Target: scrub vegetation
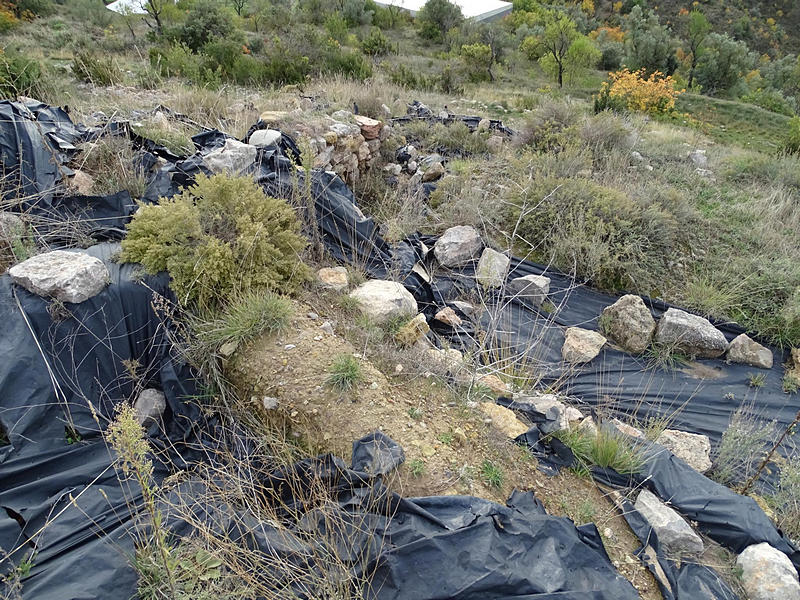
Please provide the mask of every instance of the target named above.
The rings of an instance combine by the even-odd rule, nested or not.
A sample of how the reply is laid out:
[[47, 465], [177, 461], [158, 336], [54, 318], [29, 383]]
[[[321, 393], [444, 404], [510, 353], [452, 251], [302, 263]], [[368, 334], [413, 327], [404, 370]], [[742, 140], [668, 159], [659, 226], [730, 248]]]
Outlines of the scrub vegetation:
[[[765, 2], [735, 3], [712, 0], [703, 3], [515, 0], [509, 16], [478, 24], [446, 0], [429, 0], [417, 16], [367, 0], [147, 0], [144, 15], [112, 13], [101, 0], [0, 0], [0, 94], [68, 106], [75, 122], [103, 123], [106, 116], [130, 120], [133, 131], [182, 156], [195, 152], [191, 137], [201, 128], [215, 128], [241, 139], [266, 110], [272, 125], [298, 138], [302, 168], [312, 168], [319, 127], [336, 111], [350, 111], [385, 121], [403, 114], [414, 99], [439, 111], [499, 119], [515, 133], [501, 141], [487, 126], [475, 131], [461, 123], [398, 122], [375, 151], [381, 159], [352, 185], [360, 208], [382, 226], [382, 236], [393, 243], [418, 232], [435, 235], [454, 225], [474, 225], [491, 245], [571, 274], [577, 281], [607, 292], [647, 295], [744, 328], [752, 336], [787, 351], [800, 344], [800, 12]], [[155, 297], [153, 306], [177, 327], [176, 344], [204, 381], [203, 407], [224, 410], [249, 431], [242, 455], [220, 457], [215, 471], [196, 474], [206, 485], [203, 502], [234, 506], [275, 528], [284, 543], [311, 549], [314, 573], [273, 557], [258, 556], [201, 523], [193, 522], [190, 507], [168, 502], [173, 483], [156, 486], [150, 449], [130, 407], [122, 409], [105, 437], [118, 456], [119, 477], [143, 490], [145, 528], [131, 562], [140, 574], [140, 598], [273, 598], [279, 582], [296, 584], [314, 598], [360, 598], [370, 579], [351, 579], [354, 558], [339, 553], [346, 527], [373, 527], [370, 523], [345, 523], [323, 481], [287, 482], [299, 499], [320, 510], [320, 527], [297, 526], [276, 504], [260, 501], [257, 482], [309, 455], [331, 452], [345, 458], [357, 426], [395, 432], [409, 456], [386, 485], [403, 494], [471, 493], [503, 502], [514, 488], [534, 490], [549, 512], [598, 523], [613, 562], [648, 600], [660, 597], [654, 580], [632, 555], [639, 545], [605, 493], [588, 477], [595, 466], [632, 474], [643, 466], [638, 445], [607, 427], [592, 435], [576, 428], [551, 434], [570, 448], [579, 465], [543, 483], [532, 456], [499, 435], [479, 404], [498, 395], [479, 373], [457, 373], [433, 361], [418, 343], [403, 347], [393, 338], [407, 318], [380, 327], [361, 316], [357, 300], [316, 283], [312, 269], [333, 264], [317, 239], [308, 240], [313, 190], [297, 183], [291, 201], [268, 197], [250, 176], [203, 176], [180, 194], [153, 205], [142, 200], [148, 176], [140, 155], [125, 136], [106, 135], [80, 148], [74, 165], [92, 179], [82, 194], [102, 195], [126, 189], [139, 204], [118, 259], [170, 277], [178, 303]], [[737, 490], [759, 472], [765, 446], [783, 434], [749, 407], [736, 411], [714, 454], [710, 477]], [[760, 500], [789, 537], [800, 538], [800, 468], [788, 447], [772, 487]], [[444, 160], [446, 173], [425, 198], [382, 169], [406, 143]], [[489, 368], [512, 392], [534, 387], [544, 378], [533, 361], [479, 339], [481, 349], [465, 363]], [[0, 236], [0, 270], [35, 254], [33, 215]], [[642, 369], [682, 370], [690, 360], [670, 347], [651, 345], [641, 361]], [[180, 540], [165, 530], [166, 510], [175, 511], [197, 529], [197, 536]], [[0, 582], [16, 595], [24, 584], [26, 562]], [[800, 382], [788, 369], [782, 384], [788, 402], [795, 401]], [[772, 382], [755, 372], [745, 382], [754, 396]], [[351, 265], [350, 286], [363, 280], [359, 265]], [[540, 312], [556, 313], [559, 308], [547, 300]]]

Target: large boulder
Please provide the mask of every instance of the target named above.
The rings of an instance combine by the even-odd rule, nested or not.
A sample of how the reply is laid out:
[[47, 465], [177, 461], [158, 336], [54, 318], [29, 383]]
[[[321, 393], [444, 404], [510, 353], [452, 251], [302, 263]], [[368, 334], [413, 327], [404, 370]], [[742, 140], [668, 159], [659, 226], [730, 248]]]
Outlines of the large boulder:
[[576, 327], [569, 327], [566, 331], [564, 343], [562, 347], [562, 357], [565, 362], [580, 364], [589, 362], [597, 356], [607, 340], [604, 336], [597, 332]]
[[800, 584], [797, 572], [789, 558], [783, 553], [774, 548], [767, 543], [763, 542], [749, 546], [738, 556], [736, 563], [742, 572], [741, 578], [742, 584], [750, 600], [800, 600]]
[[666, 429], [657, 437], [656, 442], [666, 448], [693, 468], [699, 472], [703, 473], [707, 471], [711, 468], [712, 464], [710, 457], [711, 445], [708, 437], [704, 435], [685, 432], [677, 430]]
[[425, 352], [426, 358], [434, 369], [439, 372], [445, 373], [449, 375], [454, 375], [460, 371], [464, 366], [463, 354], [455, 349], [448, 349], [428, 348]]
[[674, 308], [670, 308], [660, 318], [655, 335], [655, 342], [670, 347], [676, 351], [693, 357], [704, 358], [715, 358], [721, 356], [727, 349], [728, 343], [724, 335], [718, 330], [705, 318]]
[[204, 161], [207, 167], [215, 174], [226, 173], [235, 175], [242, 173], [250, 169], [255, 162], [257, 154], [257, 147], [240, 142], [237, 140], [228, 138], [225, 142], [223, 146], [213, 150], [204, 156]]
[[422, 182], [426, 183], [435, 181], [439, 179], [444, 176], [446, 172], [444, 167], [441, 162], [433, 162], [424, 172], [422, 178]]
[[643, 353], [649, 345], [656, 329], [656, 322], [641, 297], [629, 294], [622, 297], [613, 304], [604, 309], [600, 318], [601, 331], [611, 340], [627, 352], [638, 354]]
[[726, 357], [729, 362], [745, 364], [764, 369], [771, 369], [773, 365], [773, 354], [769, 349], [751, 339], [750, 337], [743, 333], [732, 340], [728, 348]]
[[696, 556], [702, 553], [704, 548], [702, 540], [686, 521], [675, 511], [667, 506], [648, 490], [642, 490], [639, 494], [635, 503], [635, 509], [645, 518], [656, 534], [661, 548], [673, 556]]
[[108, 269], [102, 261], [85, 253], [56, 250], [32, 257], [10, 268], [9, 273], [14, 282], [35, 294], [46, 297], [52, 297], [65, 302], [80, 303], [100, 293], [110, 281]]
[[517, 298], [523, 300], [535, 306], [541, 306], [546, 299], [549, 292], [550, 278], [539, 275], [528, 275], [511, 279], [507, 285], [507, 292]]
[[461, 266], [475, 259], [481, 252], [483, 245], [479, 232], [472, 226], [455, 226], [446, 230], [434, 245], [434, 255], [441, 265], [447, 267], [456, 267]]
[[485, 248], [482, 253], [476, 271], [476, 280], [482, 286], [487, 288], [492, 287], [501, 287], [505, 281], [506, 276], [510, 262], [510, 258], [504, 254], [489, 248]]
[[417, 304], [412, 294], [400, 283], [384, 280], [371, 280], [361, 284], [349, 296], [357, 300], [363, 312], [380, 325], [396, 319], [415, 316], [418, 312]]

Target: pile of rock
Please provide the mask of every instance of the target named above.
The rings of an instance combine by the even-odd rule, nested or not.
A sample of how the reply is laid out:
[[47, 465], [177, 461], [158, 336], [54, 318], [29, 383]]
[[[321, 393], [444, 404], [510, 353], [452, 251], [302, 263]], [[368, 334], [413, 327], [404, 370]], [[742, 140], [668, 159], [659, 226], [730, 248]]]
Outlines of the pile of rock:
[[379, 165], [381, 158], [380, 153], [381, 143], [389, 138], [392, 132], [392, 127], [380, 121], [361, 115], [354, 115], [347, 111], [336, 111], [332, 116], [324, 132], [311, 138], [311, 147], [315, 155], [314, 167], [336, 172], [349, 184], [355, 183], [365, 171]]
[[745, 334], [741, 334], [729, 343], [723, 333], [713, 326], [708, 319], [674, 308], [667, 309], [657, 323], [642, 299], [634, 295], [626, 295], [603, 310], [599, 321], [600, 329], [606, 337], [626, 352], [641, 354], [653, 343], [693, 358], [718, 358], [724, 355], [728, 361], [768, 369], [772, 368], [773, 356], [771, 351]]

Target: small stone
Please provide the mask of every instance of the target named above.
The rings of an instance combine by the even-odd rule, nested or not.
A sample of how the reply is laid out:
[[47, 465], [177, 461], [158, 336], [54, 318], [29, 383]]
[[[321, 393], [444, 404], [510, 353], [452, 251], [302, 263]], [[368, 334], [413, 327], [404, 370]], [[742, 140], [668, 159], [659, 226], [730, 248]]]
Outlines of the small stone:
[[362, 284], [351, 293], [350, 297], [358, 301], [363, 312], [371, 318], [379, 325], [395, 319], [407, 317], [418, 314], [417, 303], [413, 296], [402, 284], [396, 282], [384, 280], [371, 280]]
[[706, 155], [706, 151], [702, 149], [696, 149], [689, 153], [688, 157], [691, 162], [698, 168], [704, 168], [708, 165], [708, 160]]
[[430, 329], [424, 314], [420, 313], [400, 328], [395, 335], [395, 340], [400, 344], [404, 346], [411, 346], [428, 333]]
[[726, 357], [729, 362], [745, 364], [764, 369], [771, 369], [773, 365], [773, 354], [769, 349], [751, 339], [750, 337], [743, 333], [738, 336], [730, 343]]
[[264, 396], [262, 399], [262, 404], [265, 410], [276, 410], [279, 406], [279, 401], [277, 398], [269, 396]]
[[544, 433], [551, 433], [557, 431], [569, 429], [569, 421], [567, 417], [567, 407], [553, 394], [546, 394], [535, 392], [531, 395], [515, 394], [513, 406], [519, 410], [526, 412], [534, 412], [544, 417], [544, 421], [538, 423], [540, 430]]
[[346, 268], [341, 266], [318, 269], [317, 278], [322, 285], [322, 287], [339, 291], [346, 289], [349, 285], [349, 276]]
[[420, 451], [425, 458], [430, 458], [436, 454], [436, 450], [430, 445], [424, 443], [420, 445]]
[[68, 180], [68, 184], [71, 190], [80, 195], [89, 195], [92, 193], [92, 189], [94, 185], [94, 179], [88, 174], [80, 170], [75, 170], [74, 175]]
[[482, 253], [476, 270], [476, 279], [479, 284], [485, 288], [494, 287], [501, 287], [505, 281], [506, 276], [510, 262], [510, 258], [506, 255], [489, 248], [485, 248]]
[[226, 173], [235, 175], [243, 173], [247, 171], [254, 165], [257, 154], [257, 147], [240, 142], [234, 139], [228, 138], [222, 147], [212, 150], [202, 158], [207, 166], [214, 174]]
[[481, 252], [483, 245], [479, 232], [472, 226], [455, 226], [446, 230], [434, 245], [434, 254], [438, 262], [445, 267], [456, 267], [461, 266], [475, 259]]
[[657, 535], [661, 547], [669, 554], [680, 556], [696, 556], [702, 553], [704, 548], [702, 540], [685, 520], [675, 511], [667, 506], [648, 490], [642, 490], [639, 494], [635, 503], [636, 510], [646, 519]]
[[317, 313], [313, 312], [308, 312], [307, 314], [307, 318], [308, 318], [311, 320], [316, 320], [320, 317], [319, 316]]
[[513, 439], [527, 432], [529, 427], [519, 420], [515, 413], [509, 409], [492, 402], [482, 402], [479, 407], [482, 413], [491, 420], [492, 427], [498, 430], [509, 438]]
[[218, 352], [220, 356], [227, 359], [231, 357], [238, 348], [239, 344], [238, 340], [229, 340], [220, 346]]
[[439, 310], [436, 314], [434, 318], [436, 320], [446, 324], [452, 327], [457, 327], [462, 325], [462, 320], [451, 307], [446, 307], [446, 308]]
[[487, 131], [489, 130], [491, 126], [491, 121], [487, 118], [482, 118], [479, 122], [477, 127], [477, 131]]
[[582, 412], [576, 408], [569, 406], [565, 410], [566, 417], [568, 422], [581, 421], [585, 418]]
[[493, 392], [497, 394], [503, 394], [508, 393], [509, 390], [507, 384], [498, 377], [491, 374], [479, 376], [477, 381], [480, 384], [488, 388]]
[[369, 386], [371, 390], [375, 390], [379, 389], [380, 386], [379, 386], [378, 382], [374, 381], [372, 382], [371, 382], [370, 386]]
[[13, 282], [33, 293], [45, 297], [52, 297], [65, 302], [80, 303], [98, 294], [108, 285], [110, 277], [107, 267], [101, 260], [84, 253], [56, 250], [32, 257], [10, 268], [9, 273]]
[[562, 357], [565, 362], [577, 364], [588, 363], [598, 355], [606, 341], [606, 338], [597, 332], [576, 327], [569, 327], [566, 332], [564, 344], [562, 347]]
[[134, 403], [134, 408], [137, 422], [142, 426], [146, 426], [151, 422], [158, 421], [166, 408], [166, 401], [164, 393], [158, 390], [152, 389], [145, 389], [140, 392]]
[[272, 129], [263, 129], [253, 132], [248, 141], [250, 145], [258, 147], [276, 146], [280, 143], [282, 136], [280, 131]]
[[517, 277], [510, 280], [507, 286], [507, 291], [514, 297], [528, 302], [535, 306], [541, 306], [546, 299], [548, 294], [551, 281], [548, 277], [537, 275], [526, 275], [528, 276]]
[[426, 183], [435, 181], [441, 178], [446, 172], [444, 167], [441, 162], [435, 162], [424, 171], [422, 178], [422, 182]]
[[611, 422], [614, 427], [620, 432], [631, 437], [639, 439], [644, 439], [645, 437], [644, 433], [640, 430], [615, 418]]
[[406, 169], [409, 174], [412, 175], [416, 173], [418, 169], [418, 165], [416, 161], [415, 160], [411, 160], [406, 163]]
[[713, 466], [710, 458], [711, 446], [708, 436], [669, 429], [665, 429], [655, 441], [663, 446], [700, 473], [705, 473]]
[[357, 125], [359, 125], [361, 133], [366, 140], [373, 140], [379, 138], [381, 129], [384, 126], [382, 122], [363, 115], [355, 115], [355, 121]]
[[329, 336], [334, 336], [335, 334], [334, 328], [331, 322], [329, 321], [325, 321], [320, 325], [320, 329], [326, 334]]
[[784, 553], [777, 550], [767, 543], [763, 542], [749, 546], [738, 556], [736, 563], [742, 570], [741, 581], [750, 600], [800, 600], [800, 585], [797, 572], [790, 559]]
[[634, 164], [640, 164], [644, 162], [644, 158], [643, 157], [638, 151], [632, 151], [630, 155], [631, 163]]
[[462, 428], [457, 427], [452, 430], [452, 436], [454, 446], [462, 447], [467, 444], [467, 438]]
[[404, 369], [403, 365], [398, 363], [396, 365], [394, 370], [397, 375], [398, 373], [398, 375], [402, 373]]
[[296, 346], [295, 344], [287, 344], [284, 346], [284, 350], [291, 350], [297, 347]]
[[457, 349], [446, 349], [428, 348], [424, 351], [431, 365], [442, 372], [449, 375], [455, 375], [463, 366], [463, 356]]
[[460, 301], [451, 301], [450, 304], [465, 315], [468, 316], [475, 314], [476, 310], [475, 306], [468, 302]]
[[399, 176], [402, 171], [402, 166], [396, 163], [389, 163], [382, 168], [387, 173], [394, 176]]
[[591, 416], [587, 416], [586, 418], [582, 420], [578, 426], [578, 431], [582, 432], [586, 435], [593, 437], [597, 436], [598, 430], [593, 418]]

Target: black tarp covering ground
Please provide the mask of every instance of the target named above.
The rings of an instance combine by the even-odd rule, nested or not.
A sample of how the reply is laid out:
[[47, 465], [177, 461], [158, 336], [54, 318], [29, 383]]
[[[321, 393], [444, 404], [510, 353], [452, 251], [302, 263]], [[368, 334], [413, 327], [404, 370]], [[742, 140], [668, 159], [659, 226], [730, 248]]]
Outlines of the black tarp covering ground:
[[[109, 264], [113, 282], [104, 292], [79, 305], [66, 305], [71, 314], [53, 322], [47, 301], [12, 285], [7, 275], [0, 278], [0, 321], [4, 326], [0, 351], [0, 418], [11, 442], [0, 451], [0, 546], [6, 554], [23, 547], [2, 565], [4, 573], [35, 545], [36, 552], [32, 572], [23, 582], [23, 598], [63, 600], [97, 598], [127, 600], [135, 590], [136, 577], [125, 556], [132, 551], [130, 506], [138, 503], [118, 481], [111, 454], [99, 433], [114, 415], [114, 405], [135, 394], [134, 381], [128, 376], [125, 361], [136, 360], [140, 366], [140, 381], [164, 390], [169, 404], [161, 427], [151, 427], [148, 440], [170, 458], [155, 471], [159, 480], [173, 468], [191, 467], [191, 457], [205, 457], [201, 441], [214, 425], [205, 421], [191, 398], [197, 394], [190, 372], [174, 359], [160, 319], [151, 308], [152, 291], [168, 294], [164, 276], [136, 283], [130, 279], [131, 267]], [[515, 496], [507, 508], [478, 498], [452, 497], [405, 499], [391, 495], [391, 512], [375, 511], [373, 535], [383, 541], [367, 572], [375, 572], [373, 598], [529, 598], [622, 599], [638, 597], [630, 584], [613, 570], [594, 527], [577, 530], [569, 519], [547, 516], [533, 497]], [[382, 491], [380, 480], [365, 472], [350, 471], [332, 457], [310, 460], [294, 468], [302, 470], [312, 463], [327, 465], [330, 487], [343, 508], [351, 514], [361, 512], [360, 501]], [[382, 472], [401, 461], [401, 450], [378, 433], [356, 445], [356, 466]], [[114, 245], [90, 249], [91, 253], [107, 259]], [[277, 474], [265, 487], [287, 480], [285, 475]]]
[[[133, 398], [142, 387], [162, 389], [168, 403], [160, 424], [151, 425], [147, 434], [156, 456], [155, 480], [215, 455], [215, 424], [195, 403], [199, 391], [189, 368], [178, 358], [167, 334], [168, 323], [151, 305], [155, 293], [170, 298], [167, 276], [138, 278], [131, 265], [118, 265], [109, 259], [117, 248], [107, 243], [87, 250], [109, 266], [111, 284], [98, 295], [80, 304], [57, 305], [13, 285], [7, 275], [0, 277], [0, 422], [8, 441], [0, 450], [0, 573], [7, 573], [26, 558], [34, 563], [23, 582], [22, 598], [41, 600], [128, 599], [135, 593], [136, 574], [129, 564], [140, 493], [120, 482], [102, 433], [119, 403]], [[370, 597], [392, 599], [485, 598], [607, 600], [637, 598], [636, 590], [613, 569], [594, 526], [576, 528], [568, 519], [548, 516], [531, 494], [514, 494], [507, 507], [472, 497], [388, 498], [392, 511], [374, 530], [383, 543], [369, 570], [375, 573]], [[45, 140], [29, 114], [16, 115], [17, 104], [5, 103], [12, 122], [1, 125], [0, 138], [25, 149], [24, 155], [5, 153], [3, 166], [23, 165], [19, 177], [33, 201], [75, 218], [87, 218], [97, 226], [91, 233], [101, 239], [116, 239], [132, 211], [129, 195], [64, 199], [57, 191], [63, 158], [47, 152], [47, 162], [36, 145], [61, 144], [62, 138]], [[315, 174], [312, 184], [327, 243], [336, 240], [341, 260], [362, 260], [372, 273], [406, 272], [415, 261], [412, 243], [393, 250], [376, 235], [374, 224], [355, 208], [350, 191], [332, 174]], [[320, 457], [292, 467], [301, 473], [311, 465], [325, 464], [342, 510], [351, 514], [369, 510], [358, 503], [382, 491], [381, 481], [370, 473], [349, 470], [333, 457]], [[378, 434], [354, 447], [358, 467], [383, 472], [401, 459], [402, 451]], [[174, 193], [204, 168], [195, 157], [164, 167], [150, 187]], [[279, 154], [261, 154], [258, 180], [277, 193], [287, 191], [289, 164]], [[55, 129], [70, 130], [66, 114], [41, 108], [36, 115]], [[286, 473], [276, 473], [263, 483], [265, 488], [286, 481]], [[266, 537], [263, 552], [273, 551]], [[179, 530], [181, 519], [170, 523]]]

